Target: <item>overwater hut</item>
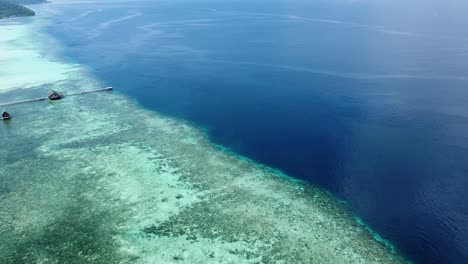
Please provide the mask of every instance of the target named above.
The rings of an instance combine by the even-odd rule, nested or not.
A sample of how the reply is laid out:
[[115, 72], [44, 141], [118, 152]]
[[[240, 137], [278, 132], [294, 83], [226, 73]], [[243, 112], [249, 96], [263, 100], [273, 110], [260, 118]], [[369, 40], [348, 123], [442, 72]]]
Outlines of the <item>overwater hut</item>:
[[10, 114], [8, 112], [4, 111], [2, 114], [2, 119], [5, 120], [6, 120], [10, 119]]
[[51, 100], [59, 100], [63, 98], [64, 96], [64, 94], [53, 90], [50, 90], [48, 93], [48, 98]]

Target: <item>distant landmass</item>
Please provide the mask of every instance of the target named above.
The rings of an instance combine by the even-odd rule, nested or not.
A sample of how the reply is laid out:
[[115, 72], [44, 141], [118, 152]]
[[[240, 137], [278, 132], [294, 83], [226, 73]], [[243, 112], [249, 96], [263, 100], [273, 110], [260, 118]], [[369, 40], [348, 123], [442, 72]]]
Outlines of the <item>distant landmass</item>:
[[36, 13], [32, 10], [21, 5], [26, 4], [37, 4], [47, 2], [43, 0], [7, 0], [9, 1], [0, 0], [0, 19], [4, 18], [20, 16], [34, 16], [35, 14]]

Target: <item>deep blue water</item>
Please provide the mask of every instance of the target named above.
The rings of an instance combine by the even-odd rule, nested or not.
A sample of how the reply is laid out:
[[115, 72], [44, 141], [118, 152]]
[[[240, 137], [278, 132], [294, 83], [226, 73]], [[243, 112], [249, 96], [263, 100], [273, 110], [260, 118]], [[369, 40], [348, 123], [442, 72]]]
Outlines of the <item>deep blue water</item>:
[[64, 55], [89, 67], [97, 77], [139, 101], [145, 107], [170, 115], [190, 120], [206, 128], [214, 141], [258, 161], [280, 169], [290, 175], [321, 186], [347, 201], [356, 214], [416, 263], [468, 263], [468, 205], [466, 195], [468, 188], [468, 71], [468, 5], [461, 1], [356, 1], [337, 0], [333, 1], [204, 1], [120, 1], [85, 2], [69, 5], [52, 4], [35, 8], [59, 11], [48, 30], [62, 40], [65, 46]]

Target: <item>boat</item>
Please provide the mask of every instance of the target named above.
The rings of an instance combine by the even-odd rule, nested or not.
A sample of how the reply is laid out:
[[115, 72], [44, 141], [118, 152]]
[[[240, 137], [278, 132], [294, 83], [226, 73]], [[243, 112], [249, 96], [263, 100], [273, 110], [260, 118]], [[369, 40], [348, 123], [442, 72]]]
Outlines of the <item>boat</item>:
[[65, 97], [65, 95], [63, 93], [52, 90], [51, 90], [48, 92], [48, 96], [49, 100], [59, 100]]
[[7, 120], [11, 119], [11, 117], [9, 113], [5, 111], [2, 113], [1, 119], [3, 120]]

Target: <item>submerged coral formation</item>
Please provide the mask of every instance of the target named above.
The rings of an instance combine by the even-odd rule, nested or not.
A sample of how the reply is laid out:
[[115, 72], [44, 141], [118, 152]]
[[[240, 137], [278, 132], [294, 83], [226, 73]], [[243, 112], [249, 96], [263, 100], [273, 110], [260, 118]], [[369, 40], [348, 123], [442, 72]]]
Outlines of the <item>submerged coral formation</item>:
[[[67, 98], [57, 102], [39, 102], [10, 108], [15, 118], [8, 123], [0, 124], [0, 136], [5, 143], [0, 152], [0, 263], [398, 263], [406, 261], [385, 243], [377, 241], [369, 230], [358, 222], [336, 198], [317, 188], [290, 178], [278, 171], [267, 167], [212, 144], [202, 131], [193, 124], [146, 110], [128, 98], [116, 92]], [[52, 86], [55, 90], [94, 88], [103, 86], [84, 71], [75, 70], [46, 87], [41, 86], [29, 89], [29, 93], [41, 93]], [[2, 99], [21, 97], [18, 92], [3, 93]], [[6, 66], [10, 60], [4, 60], [1, 66]]]

